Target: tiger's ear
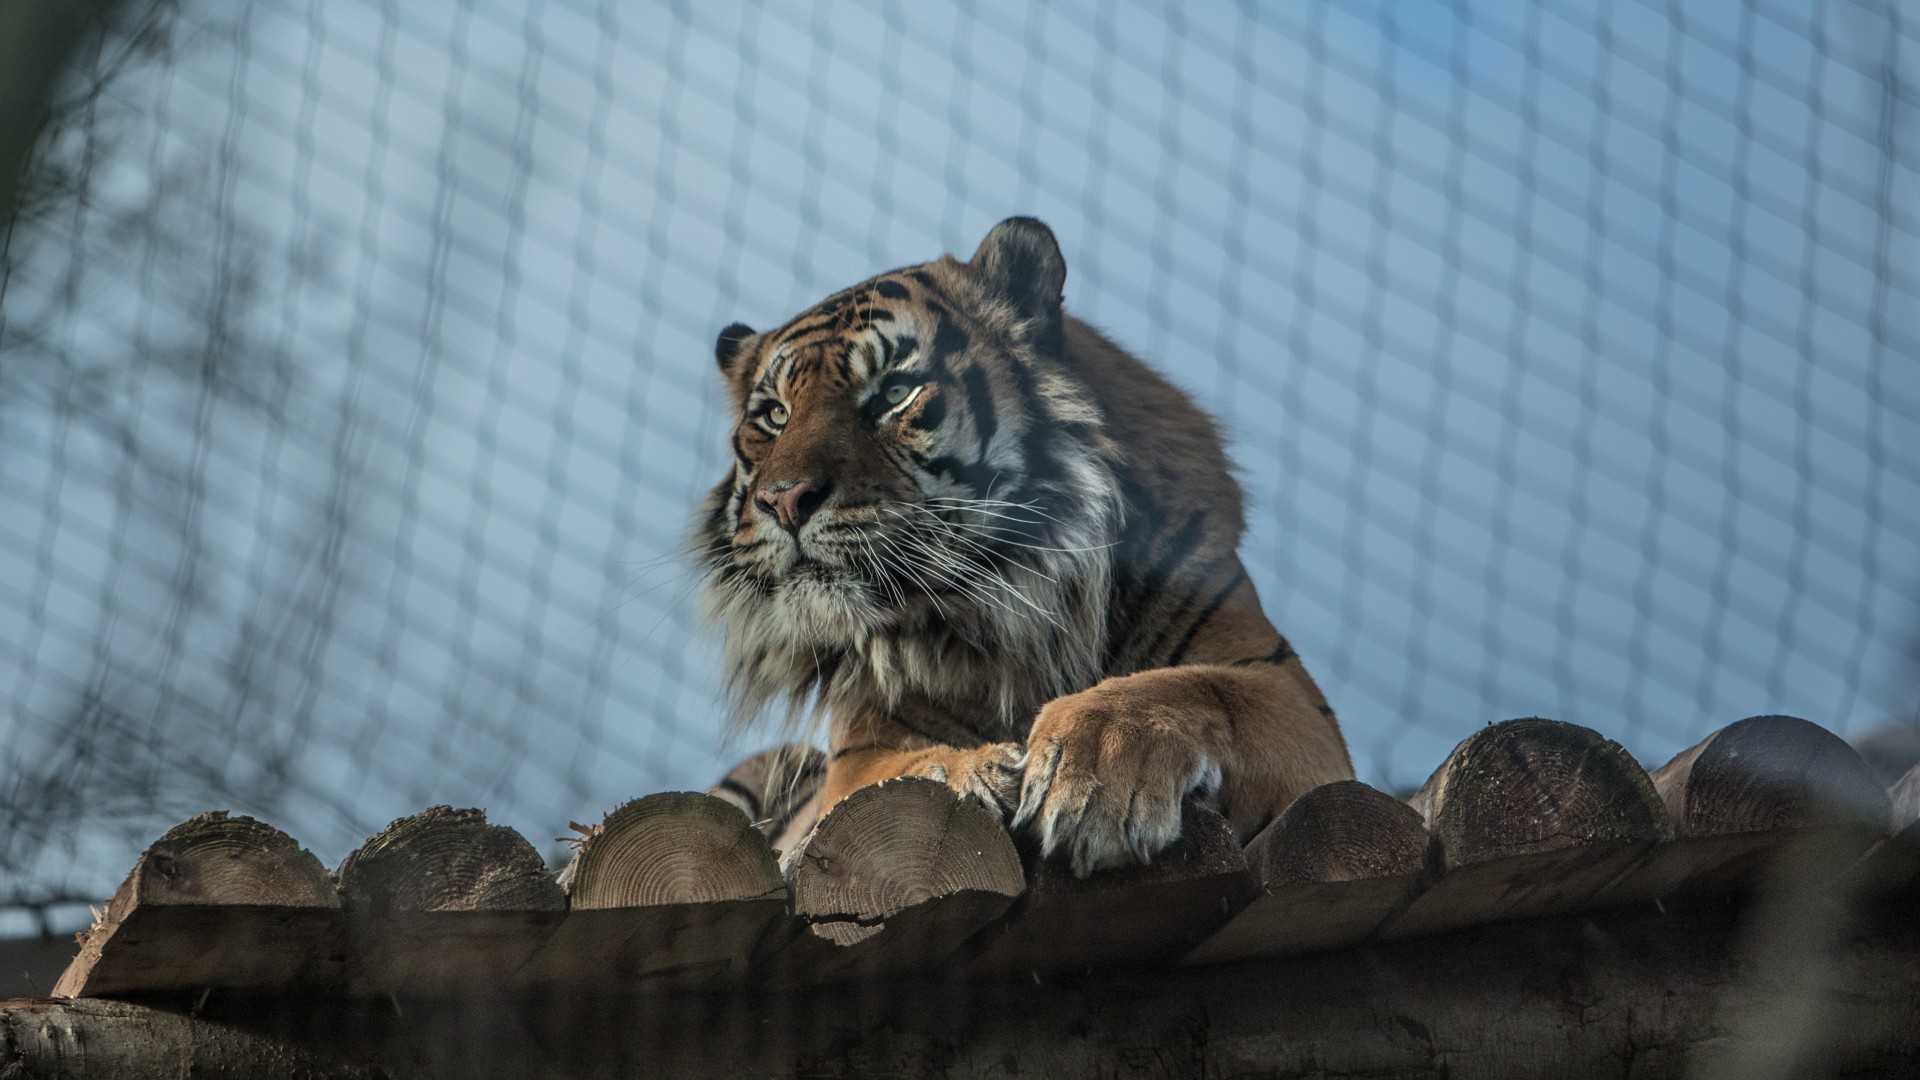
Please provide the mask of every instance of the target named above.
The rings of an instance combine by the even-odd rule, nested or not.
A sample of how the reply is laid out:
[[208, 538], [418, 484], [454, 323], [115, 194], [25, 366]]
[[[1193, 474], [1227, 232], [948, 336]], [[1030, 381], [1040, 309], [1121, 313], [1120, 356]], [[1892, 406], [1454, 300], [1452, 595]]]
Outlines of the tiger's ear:
[[755, 335], [755, 331], [744, 323], [734, 322], [720, 331], [715, 346], [715, 355], [718, 366], [723, 375], [732, 375], [734, 363], [743, 350], [745, 343]]
[[992, 228], [968, 264], [980, 282], [1026, 317], [1057, 321], [1061, 311], [1062, 292], [1066, 276], [1066, 265], [1054, 235], [1045, 223], [1030, 217], [1011, 217]]

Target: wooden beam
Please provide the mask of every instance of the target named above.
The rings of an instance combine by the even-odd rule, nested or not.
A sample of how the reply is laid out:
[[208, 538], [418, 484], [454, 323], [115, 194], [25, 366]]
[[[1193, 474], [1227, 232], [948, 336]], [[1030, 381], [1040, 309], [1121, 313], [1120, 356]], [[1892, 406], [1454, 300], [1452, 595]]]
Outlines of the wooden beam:
[[567, 902], [533, 845], [513, 829], [488, 823], [482, 810], [438, 806], [391, 823], [343, 860], [337, 876], [347, 918], [347, 976], [349, 992], [443, 991], [464, 985], [498, 985], [520, 966], [559, 923]]
[[680, 792], [651, 795], [622, 804], [591, 831], [566, 872], [571, 909], [562, 924], [510, 981], [519, 986], [588, 986], [618, 989], [711, 987], [739, 982], [764, 954], [785, 940], [788, 893], [765, 837], [733, 802], [703, 794]]
[[1817, 725], [1792, 717], [1772, 715], [1748, 718], [1719, 729], [1651, 774], [1654, 786], [1676, 825], [1676, 835], [1596, 897], [1597, 904], [1659, 899], [1685, 893], [1704, 895], [1741, 891], [1763, 875], [1774, 858], [1801, 842], [1829, 845], [1861, 855], [1888, 831], [1889, 799], [1857, 752], [1836, 736]]
[[132, 991], [159, 992], [218, 986], [276, 986], [337, 978], [339, 898], [323, 865], [287, 835], [259, 821], [218, 811], [196, 816], [167, 831], [144, 852], [93, 927], [81, 935], [81, 949], [53, 990], [58, 997], [101, 996]]
[[1839, 1017], [1770, 1050], [1780, 1076], [1896, 1076], [1920, 1075], [1920, 924], [1897, 906], [1866, 914], [1822, 964], [1769, 969], [1753, 964], [1737, 909], [1717, 905], [1664, 916], [1648, 907], [1513, 923], [1283, 960], [1131, 973], [1036, 987], [1027, 979], [968, 985], [929, 979], [770, 987], [730, 995], [632, 995], [556, 986], [541, 994], [360, 1002], [219, 992], [193, 1008], [80, 1001], [0, 1003], [0, 1068], [44, 1080], [182, 1075], [307, 1075], [319, 1077], [564, 1077], [586, 1080], [629, 1076], [846, 1078], [860, 1076], [1020, 1077], [1249, 1076], [1656, 1080], [1706, 1074], [1751, 1048], [1732, 1045], [1747, 1019], [1792, 1002]]
[[1248, 903], [1258, 886], [1231, 826], [1218, 813], [1189, 801], [1183, 808], [1182, 834], [1175, 844], [1144, 865], [1096, 873], [1084, 879], [1074, 877], [1065, 858], [1040, 859], [1034, 851], [1026, 851], [1027, 890], [1005, 919], [968, 943], [965, 962], [971, 972], [1005, 974], [1068, 971], [1161, 964], [1188, 952]]
[[802, 978], [826, 981], [936, 966], [985, 924], [1002, 916], [1026, 888], [1020, 857], [996, 814], [973, 796], [961, 797], [939, 781], [911, 777], [888, 780], [853, 792], [829, 811], [809, 836], [792, 868], [792, 910], [804, 924], [777, 966]]
[[1358, 781], [1340, 781], [1313, 789], [1296, 800], [1246, 847], [1247, 862], [1261, 884], [1261, 895], [1185, 959], [1186, 964], [1208, 964], [1260, 956], [1285, 956], [1353, 943], [1373, 934], [1390, 915], [1406, 905], [1420, 881], [1428, 834], [1419, 813], [1406, 804]]
[[1564, 913], [1585, 907], [1594, 895], [1638, 861], [1658, 841], [1672, 837], [1674, 829], [1646, 773], [1620, 745], [1585, 727], [1531, 717], [1488, 726], [1462, 742], [1410, 801], [1429, 827], [1427, 870], [1432, 879], [1380, 932], [1390, 938], [1417, 936], [1488, 921]]

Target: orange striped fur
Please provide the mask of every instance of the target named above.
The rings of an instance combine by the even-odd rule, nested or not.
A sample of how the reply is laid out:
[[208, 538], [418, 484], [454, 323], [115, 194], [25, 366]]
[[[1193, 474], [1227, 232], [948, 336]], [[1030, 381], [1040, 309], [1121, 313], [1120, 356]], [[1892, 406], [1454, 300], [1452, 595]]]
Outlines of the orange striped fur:
[[1061, 307], [1066, 268], [1053, 234], [1037, 220], [1013, 218], [996, 227], [966, 263], [948, 257], [882, 275], [834, 295], [777, 330], [759, 334], [738, 323], [722, 332], [715, 351], [737, 416], [731, 471], [706, 500], [697, 533], [708, 610], [724, 628], [729, 679], [738, 714], [748, 718], [773, 705], [828, 720], [830, 755], [813, 814], [862, 785], [898, 775], [928, 775], [988, 801], [1080, 872], [1147, 859], [1178, 837], [1181, 798], [1209, 794], [1245, 839], [1307, 788], [1353, 775], [1333, 713], [1285, 639], [1269, 623], [1236, 552], [1245, 521], [1216, 425], [1183, 393]]

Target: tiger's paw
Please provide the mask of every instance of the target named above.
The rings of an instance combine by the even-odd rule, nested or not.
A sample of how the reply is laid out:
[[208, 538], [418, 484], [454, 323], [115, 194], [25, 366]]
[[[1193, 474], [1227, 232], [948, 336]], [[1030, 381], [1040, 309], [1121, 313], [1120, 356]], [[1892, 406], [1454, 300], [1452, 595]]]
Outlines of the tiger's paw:
[[911, 769], [907, 775], [923, 776], [946, 784], [960, 794], [976, 796], [989, 806], [1004, 823], [1019, 802], [1026, 750], [1018, 743], [994, 743], [971, 748], [956, 748], [930, 754]]
[[1147, 862], [1181, 835], [1182, 799], [1191, 792], [1216, 793], [1221, 783], [1220, 765], [1203, 751], [1168, 705], [1130, 703], [1124, 691], [1099, 687], [1050, 701], [1039, 713], [1028, 739], [1026, 772], [1013, 827], [1033, 827], [1043, 856], [1066, 852], [1074, 875], [1084, 877], [1096, 870]]

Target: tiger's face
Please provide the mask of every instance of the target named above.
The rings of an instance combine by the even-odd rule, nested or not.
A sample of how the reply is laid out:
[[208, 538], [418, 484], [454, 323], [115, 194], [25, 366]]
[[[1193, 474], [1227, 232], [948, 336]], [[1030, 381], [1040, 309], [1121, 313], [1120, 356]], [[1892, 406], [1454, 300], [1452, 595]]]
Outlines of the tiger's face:
[[[709, 607], [725, 625], [736, 690], [752, 704], [837, 683], [862, 683], [891, 700], [908, 691], [938, 699], [943, 679], [923, 669], [947, 659], [1052, 639], [1064, 606], [1091, 604], [1081, 593], [1106, 583], [1100, 554], [1112, 531], [1114, 497], [1100, 412], [1060, 358], [1060, 289], [1066, 269], [1046, 227], [1016, 219], [999, 227], [968, 264], [949, 258], [879, 276], [835, 295], [766, 334], [735, 323], [720, 334], [715, 353], [737, 416], [731, 434], [732, 468], [706, 501], [699, 532]], [[1085, 632], [1085, 615], [1071, 613], [1076, 632]]]

